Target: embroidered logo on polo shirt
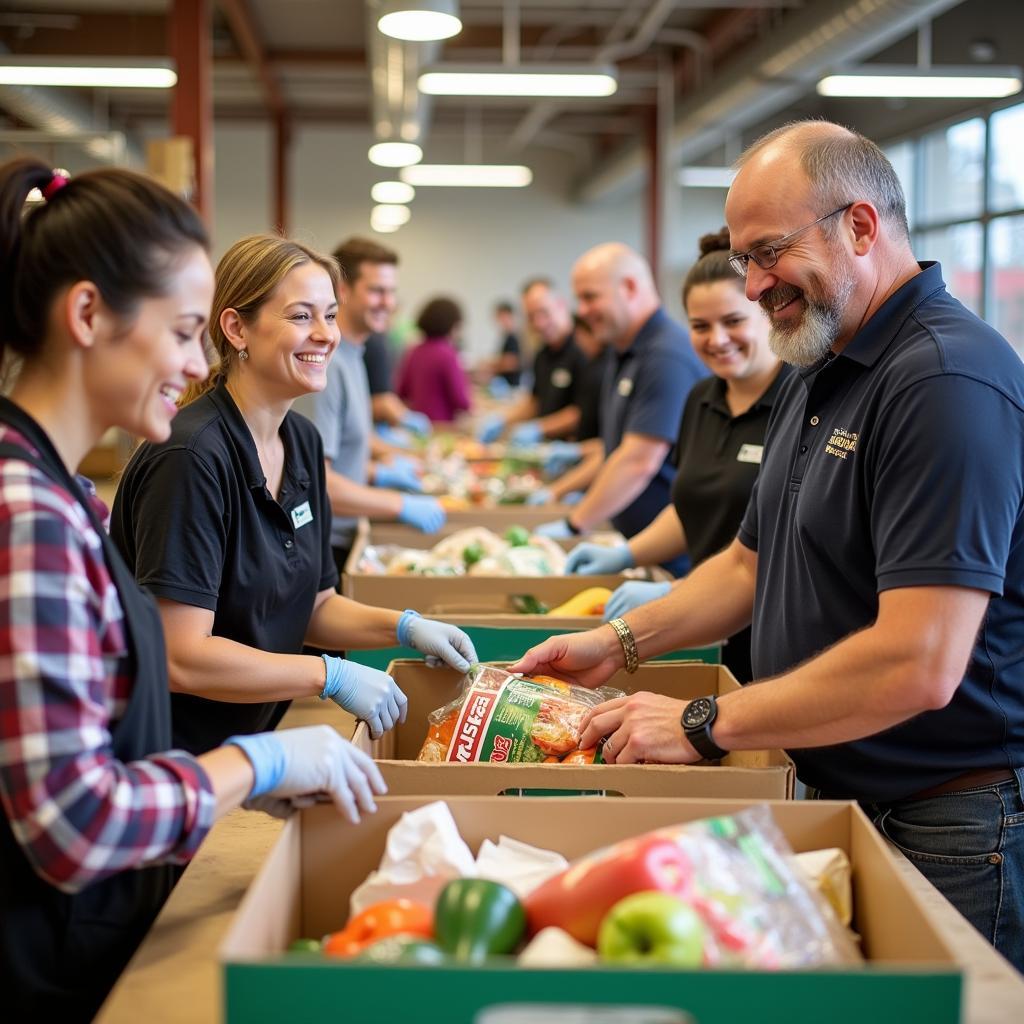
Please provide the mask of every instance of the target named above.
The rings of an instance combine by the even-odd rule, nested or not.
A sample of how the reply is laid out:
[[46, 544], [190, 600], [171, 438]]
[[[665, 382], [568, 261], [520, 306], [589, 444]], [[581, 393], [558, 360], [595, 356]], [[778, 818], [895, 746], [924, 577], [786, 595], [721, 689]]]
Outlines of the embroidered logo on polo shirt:
[[746, 444], [742, 444], [736, 456], [736, 461], [744, 463], [757, 464], [759, 465], [762, 461], [763, 451], [763, 445]]
[[634, 381], [630, 378], [622, 378], [618, 383], [617, 388], [618, 394], [623, 397], [627, 397], [632, 393]]
[[552, 371], [550, 379], [552, 386], [561, 389], [568, 388], [572, 382], [572, 375], [570, 371], [562, 366]]
[[290, 513], [293, 525], [297, 529], [313, 521], [313, 514], [311, 510], [309, 501], [305, 501], [300, 505], [294, 508]]
[[830, 439], [825, 445], [824, 449], [826, 453], [841, 459], [847, 459], [849, 455], [855, 453], [858, 444], [859, 434], [841, 427], [833, 428]]

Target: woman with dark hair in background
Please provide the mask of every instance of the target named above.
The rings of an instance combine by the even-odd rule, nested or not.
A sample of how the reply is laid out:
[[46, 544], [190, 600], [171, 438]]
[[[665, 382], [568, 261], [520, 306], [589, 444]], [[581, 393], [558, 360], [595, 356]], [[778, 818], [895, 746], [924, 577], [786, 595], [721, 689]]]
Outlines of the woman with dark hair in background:
[[[74, 470], [111, 426], [160, 442], [169, 435], [180, 390], [208, 373], [201, 342], [213, 290], [207, 238], [196, 211], [160, 186], [127, 170], [97, 170], [72, 180], [32, 159], [20, 159], [0, 167], [0, 327], [7, 369], [17, 369], [9, 397], [0, 399], [0, 799], [0, 975], [5, 1011], [11, 1020], [89, 1021], [155, 917], [173, 882], [173, 866], [191, 859], [215, 819], [244, 802], [283, 814], [295, 799], [326, 792], [354, 822], [386, 788], [373, 762], [325, 726], [234, 739], [199, 758], [172, 749], [167, 664], [159, 615], [108, 539], [95, 502]], [[26, 199], [37, 188], [44, 201], [26, 214]]]
[[416, 324], [424, 339], [405, 353], [399, 370], [396, 391], [409, 407], [425, 414], [435, 423], [451, 423], [459, 412], [468, 411], [471, 405], [467, 377], [459, 361], [456, 347], [463, 322], [462, 310], [454, 300], [440, 296], [428, 302], [420, 312]]
[[[682, 295], [694, 350], [713, 375], [695, 384], [684, 409], [676, 450], [677, 470], [671, 502], [646, 529], [616, 548], [581, 543], [569, 555], [567, 571], [583, 574], [616, 573], [628, 567], [657, 565], [688, 552], [695, 566], [720, 550], [734, 539], [759, 470], [765, 432], [775, 395], [789, 371], [769, 349], [769, 321], [757, 302], [745, 298], [744, 284], [728, 263], [730, 244], [728, 229], [700, 238], [700, 256], [683, 281]], [[631, 581], [620, 585], [606, 604], [605, 617], [609, 621], [668, 592], [672, 583]], [[742, 683], [751, 680], [749, 628], [728, 639], [722, 660]]]

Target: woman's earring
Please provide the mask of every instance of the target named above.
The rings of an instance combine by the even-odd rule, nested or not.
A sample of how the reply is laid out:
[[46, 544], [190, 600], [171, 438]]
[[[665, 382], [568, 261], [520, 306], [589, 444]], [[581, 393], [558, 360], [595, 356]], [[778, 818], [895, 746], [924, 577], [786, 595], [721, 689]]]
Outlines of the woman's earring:
[[246, 349], [242, 348], [244, 349], [239, 350], [238, 355], [239, 360], [243, 361], [247, 361], [249, 359], [249, 355]]

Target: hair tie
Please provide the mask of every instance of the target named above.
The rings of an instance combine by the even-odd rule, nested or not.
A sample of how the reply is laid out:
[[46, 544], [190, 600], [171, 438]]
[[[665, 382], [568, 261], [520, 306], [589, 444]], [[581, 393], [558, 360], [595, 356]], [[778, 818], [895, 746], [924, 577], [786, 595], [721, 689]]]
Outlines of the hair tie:
[[52, 178], [48, 185], [43, 188], [41, 192], [43, 199], [47, 201], [51, 200], [56, 193], [66, 185], [70, 180], [68, 172], [62, 169], [54, 169]]

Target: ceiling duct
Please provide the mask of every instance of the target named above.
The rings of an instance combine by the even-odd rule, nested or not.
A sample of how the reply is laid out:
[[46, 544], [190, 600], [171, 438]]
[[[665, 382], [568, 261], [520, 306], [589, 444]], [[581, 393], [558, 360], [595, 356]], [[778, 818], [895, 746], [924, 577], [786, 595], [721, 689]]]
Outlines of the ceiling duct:
[[[669, 145], [672, 164], [699, 159], [743, 130], [769, 118], [808, 92], [826, 70], [873, 55], [916, 29], [919, 24], [956, 5], [961, 0], [816, 0], [727, 64], [722, 72], [680, 104]], [[647, 155], [643, 147], [636, 143], [610, 159], [583, 180], [576, 194], [583, 201], [607, 200], [640, 189], [647, 177]]]

